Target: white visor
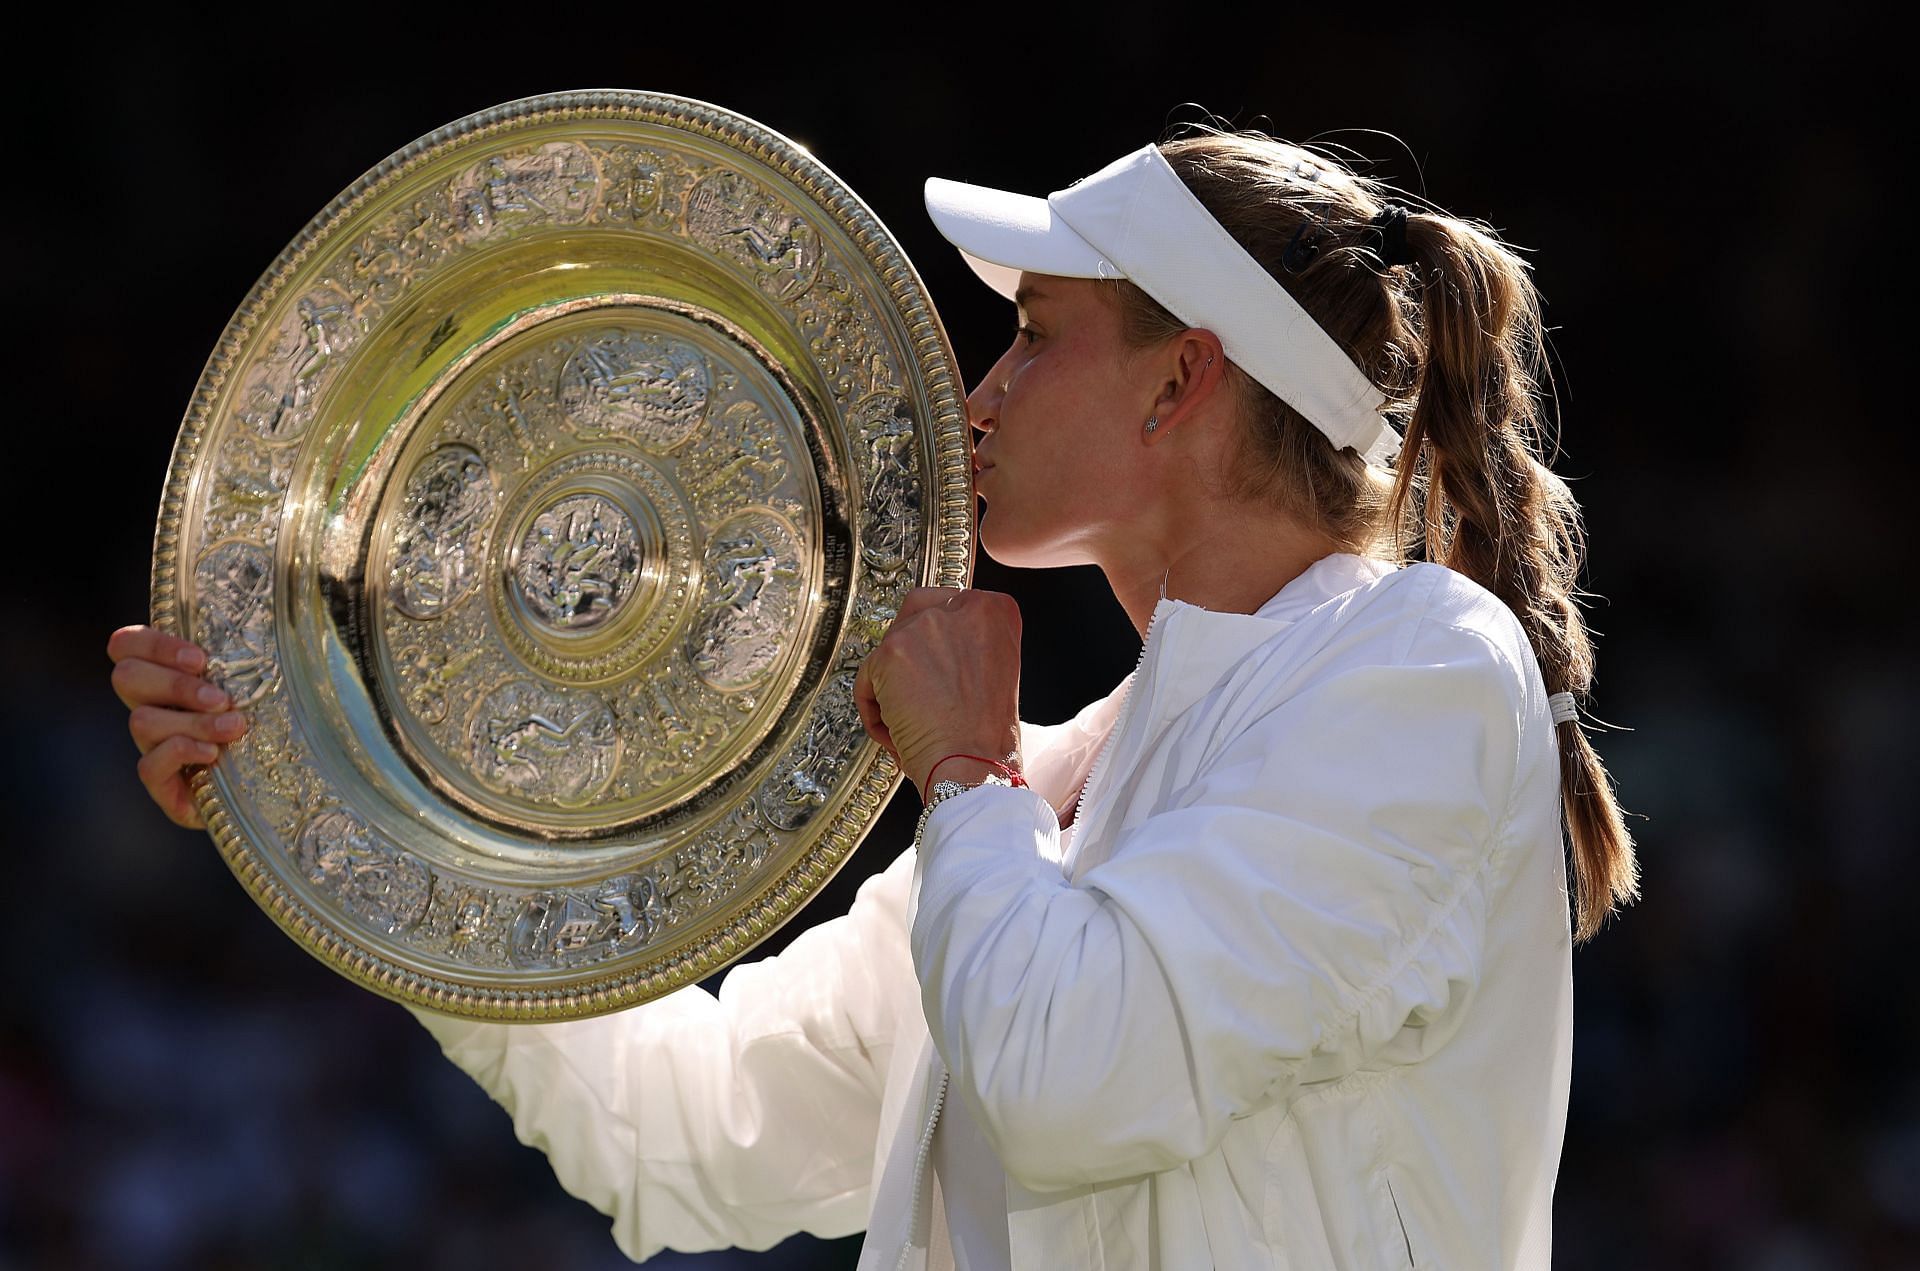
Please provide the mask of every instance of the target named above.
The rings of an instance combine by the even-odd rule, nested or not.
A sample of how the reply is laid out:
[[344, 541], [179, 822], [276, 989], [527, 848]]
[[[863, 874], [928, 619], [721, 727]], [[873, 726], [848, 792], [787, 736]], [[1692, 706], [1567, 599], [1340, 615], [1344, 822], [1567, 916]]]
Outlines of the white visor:
[[1221, 227], [1151, 144], [1045, 199], [935, 178], [926, 182], [925, 197], [930, 217], [978, 275], [998, 293], [1012, 300], [1021, 271], [1081, 278], [1129, 279], [1188, 326], [1213, 331], [1229, 359], [1313, 423], [1339, 447], [1353, 447], [1372, 464], [1385, 465], [1399, 452], [1400, 436], [1380, 414], [1385, 397], [1291, 295]]

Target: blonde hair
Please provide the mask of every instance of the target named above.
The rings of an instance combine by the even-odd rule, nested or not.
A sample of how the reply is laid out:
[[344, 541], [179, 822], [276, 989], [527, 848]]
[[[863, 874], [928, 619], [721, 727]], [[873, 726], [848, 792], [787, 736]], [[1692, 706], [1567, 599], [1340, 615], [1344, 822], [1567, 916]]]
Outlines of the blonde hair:
[[[1391, 480], [1349, 448], [1339, 450], [1307, 420], [1231, 363], [1228, 377], [1242, 398], [1244, 427], [1226, 480], [1229, 497], [1275, 505], [1354, 552], [1445, 564], [1485, 587], [1509, 606], [1526, 629], [1549, 693], [1587, 694], [1595, 671], [1591, 640], [1576, 600], [1584, 540], [1578, 506], [1564, 483], [1541, 461], [1543, 336], [1538, 296], [1525, 263], [1487, 227], [1418, 206], [1406, 209], [1406, 265], [1388, 265], [1379, 224], [1389, 189], [1322, 155], [1257, 133], [1208, 131], [1161, 145], [1169, 164], [1227, 231], [1326, 329], [1389, 399], [1385, 412], [1404, 432], [1403, 450]], [[1604, 766], [1578, 722], [1557, 724], [1562, 797], [1575, 875], [1573, 926], [1577, 942], [1590, 939], [1614, 909], [1640, 895], [1634, 848]], [[1105, 283], [1119, 304], [1126, 339], [1139, 348], [1157, 343], [1187, 328], [1132, 283]]]

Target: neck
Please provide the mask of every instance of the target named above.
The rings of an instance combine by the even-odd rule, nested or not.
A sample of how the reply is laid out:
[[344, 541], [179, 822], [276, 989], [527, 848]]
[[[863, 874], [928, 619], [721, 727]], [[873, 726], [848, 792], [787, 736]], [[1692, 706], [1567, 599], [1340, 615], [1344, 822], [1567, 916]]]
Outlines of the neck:
[[1303, 531], [1290, 517], [1243, 515], [1193, 530], [1159, 550], [1142, 552], [1125, 561], [1100, 562], [1110, 585], [1143, 640], [1164, 586], [1164, 596], [1218, 612], [1253, 613], [1319, 560], [1342, 549], [1328, 537]]

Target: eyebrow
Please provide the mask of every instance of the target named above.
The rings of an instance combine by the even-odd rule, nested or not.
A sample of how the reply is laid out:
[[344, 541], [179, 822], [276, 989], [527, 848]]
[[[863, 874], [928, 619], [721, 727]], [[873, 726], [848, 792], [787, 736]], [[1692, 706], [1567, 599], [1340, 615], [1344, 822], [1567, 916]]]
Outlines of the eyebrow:
[[1014, 296], [1015, 305], [1024, 307], [1036, 298], [1046, 298], [1046, 293], [1040, 289], [1031, 285], [1026, 285], [1018, 288]]

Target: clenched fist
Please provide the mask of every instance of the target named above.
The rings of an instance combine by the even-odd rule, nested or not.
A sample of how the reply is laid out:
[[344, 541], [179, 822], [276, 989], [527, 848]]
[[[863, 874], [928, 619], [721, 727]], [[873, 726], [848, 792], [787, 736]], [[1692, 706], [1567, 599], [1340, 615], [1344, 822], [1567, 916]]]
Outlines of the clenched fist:
[[[894, 755], [924, 797], [928, 794], [930, 771], [943, 757], [956, 754], [983, 756], [1020, 768], [1019, 697], [1021, 617], [1016, 601], [1002, 593], [948, 588], [918, 588], [908, 593], [885, 637], [862, 664], [855, 683], [855, 699], [867, 732]], [[940, 779], [984, 776], [990, 766], [958, 760], [940, 767]]]

